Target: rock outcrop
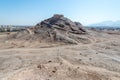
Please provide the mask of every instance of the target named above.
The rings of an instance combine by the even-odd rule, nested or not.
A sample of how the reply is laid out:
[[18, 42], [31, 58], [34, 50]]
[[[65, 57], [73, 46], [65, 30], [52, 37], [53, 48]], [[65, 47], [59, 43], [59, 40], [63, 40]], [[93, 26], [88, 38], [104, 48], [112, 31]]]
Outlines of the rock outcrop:
[[[78, 42], [82, 39], [78, 36], [85, 34], [83, 35], [87, 34], [87, 31], [84, 29], [83, 28], [82, 24], [78, 22], [74, 22], [67, 18], [62, 15], [57, 14], [52, 17], [43, 21], [42, 21], [35, 26], [31, 29], [27, 29], [26, 31], [30, 34], [34, 36], [32, 37], [41, 38], [39, 39], [44, 40], [48, 42], [59, 42], [68, 43], [75, 44], [80, 43]], [[18, 37], [17, 34], [16, 36]]]

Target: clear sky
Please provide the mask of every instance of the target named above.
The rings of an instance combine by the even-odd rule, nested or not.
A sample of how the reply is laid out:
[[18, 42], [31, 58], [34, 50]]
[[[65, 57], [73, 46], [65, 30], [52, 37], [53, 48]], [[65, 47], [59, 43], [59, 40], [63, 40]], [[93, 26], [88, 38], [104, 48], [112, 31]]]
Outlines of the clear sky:
[[119, 20], [120, 20], [120, 0], [0, 0], [0, 25], [34, 25], [42, 20], [46, 19], [50, 17], [54, 14], [62, 14], [67, 17], [73, 20], [74, 21], [78, 21], [82, 23], [84, 25], [86, 25], [98, 22], [109, 20], [114, 20], [112, 21]]

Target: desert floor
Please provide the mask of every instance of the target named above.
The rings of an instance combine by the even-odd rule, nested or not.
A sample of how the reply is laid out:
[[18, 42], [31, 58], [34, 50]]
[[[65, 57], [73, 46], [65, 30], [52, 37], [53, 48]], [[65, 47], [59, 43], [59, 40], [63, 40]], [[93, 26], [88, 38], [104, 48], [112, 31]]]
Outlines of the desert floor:
[[[38, 42], [30, 42], [32, 43], [21, 41], [15, 42], [8, 41], [4, 38], [9, 35], [5, 33], [0, 33], [0, 80], [120, 80], [120, 35], [118, 34], [109, 34], [104, 32], [90, 31], [89, 30], [90, 35], [85, 37], [88, 37], [91, 41], [91, 43], [86, 44], [80, 43], [77, 45], [62, 45], [57, 46], [49, 44], [44, 43], [40, 43], [38, 48]], [[19, 48], [14, 46], [19, 45]], [[34, 46], [37, 45], [37, 47]], [[31, 45], [28, 44], [33, 44]]]

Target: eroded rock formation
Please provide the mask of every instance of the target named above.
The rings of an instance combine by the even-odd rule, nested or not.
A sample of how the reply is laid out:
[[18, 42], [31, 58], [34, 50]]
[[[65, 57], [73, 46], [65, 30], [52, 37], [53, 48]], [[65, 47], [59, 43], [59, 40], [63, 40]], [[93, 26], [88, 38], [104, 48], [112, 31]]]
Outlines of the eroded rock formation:
[[[35, 36], [33, 37], [38, 36], [35, 38], [39, 38], [46, 41], [51, 42], [62, 42], [67, 43], [76, 44], [82, 39], [78, 36], [85, 34], [83, 35], [87, 34], [87, 31], [84, 29], [83, 28], [82, 24], [78, 22], [74, 22], [67, 18], [62, 15], [57, 14], [52, 17], [43, 21], [42, 21], [32, 28], [30, 29], [25, 30], [30, 34]], [[17, 37], [19, 37], [18, 35]], [[19, 36], [19, 33], [18, 34]]]

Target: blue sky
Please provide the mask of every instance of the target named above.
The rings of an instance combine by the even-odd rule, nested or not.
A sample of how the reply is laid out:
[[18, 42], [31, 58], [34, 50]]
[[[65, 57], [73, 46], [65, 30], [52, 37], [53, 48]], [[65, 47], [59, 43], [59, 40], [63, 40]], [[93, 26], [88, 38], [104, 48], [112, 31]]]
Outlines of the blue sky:
[[74, 21], [78, 21], [82, 23], [84, 25], [88, 25], [93, 23], [102, 22], [100, 21], [114, 20], [112, 21], [120, 20], [120, 0], [0, 0], [0, 25], [34, 25], [42, 20], [46, 19], [50, 17], [54, 14], [62, 14], [67, 17], [73, 20]]

